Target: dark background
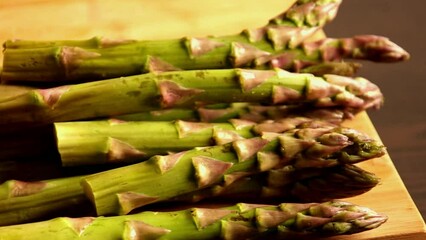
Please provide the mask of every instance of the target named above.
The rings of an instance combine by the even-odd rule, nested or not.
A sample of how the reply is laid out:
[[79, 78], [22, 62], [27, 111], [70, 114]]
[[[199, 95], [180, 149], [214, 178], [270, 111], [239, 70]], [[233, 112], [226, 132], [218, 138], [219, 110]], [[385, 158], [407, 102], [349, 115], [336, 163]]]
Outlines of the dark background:
[[426, 63], [425, 59], [426, 31], [426, 24], [424, 20], [426, 16], [426, 0], [344, 0], [336, 19], [326, 27], [326, 34], [331, 37], [344, 37], [361, 34], [374, 34], [388, 37], [406, 50], [411, 54], [411, 58], [408, 62], [392, 64], [384, 64], [363, 62], [363, 67], [359, 74], [380, 86], [385, 97], [385, 105], [378, 111], [370, 111], [369, 114], [401, 177], [424, 218], [426, 217], [426, 113], [424, 103], [426, 99]]

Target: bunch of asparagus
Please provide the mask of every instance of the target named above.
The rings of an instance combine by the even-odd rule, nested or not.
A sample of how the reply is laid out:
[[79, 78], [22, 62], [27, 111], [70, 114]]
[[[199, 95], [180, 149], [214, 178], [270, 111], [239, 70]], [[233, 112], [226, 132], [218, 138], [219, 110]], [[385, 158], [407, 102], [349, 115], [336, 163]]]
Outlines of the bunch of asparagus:
[[[46, 175], [26, 180], [1, 179], [0, 192], [0, 239], [19, 239], [29, 235], [34, 239], [186, 239], [291, 239], [305, 237], [351, 234], [376, 228], [386, 221], [387, 217], [372, 210], [336, 199], [351, 197], [367, 192], [380, 183], [379, 177], [354, 164], [385, 155], [385, 147], [378, 141], [356, 130], [341, 126], [342, 122], [365, 110], [381, 108], [383, 96], [378, 86], [364, 78], [355, 76], [360, 63], [344, 61], [358, 59], [382, 62], [395, 62], [408, 60], [408, 53], [385, 37], [369, 35], [346, 38], [327, 38], [311, 41], [311, 37], [336, 16], [341, 0], [297, 0], [294, 5], [262, 27], [227, 36], [162, 40], [114, 40], [94, 38], [88, 40], [42, 41], [10, 40], [4, 43], [4, 58], [0, 89], [14, 90], [0, 97], [0, 142], [9, 149], [0, 153], [0, 158], [22, 161], [32, 157], [55, 157], [60, 163], [56, 169], [61, 178], [46, 178]], [[26, 133], [30, 130], [50, 139], [41, 143]], [[89, 173], [70, 170], [67, 175], [62, 172], [76, 167], [92, 169]], [[97, 166], [108, 169], [100, 171]]]

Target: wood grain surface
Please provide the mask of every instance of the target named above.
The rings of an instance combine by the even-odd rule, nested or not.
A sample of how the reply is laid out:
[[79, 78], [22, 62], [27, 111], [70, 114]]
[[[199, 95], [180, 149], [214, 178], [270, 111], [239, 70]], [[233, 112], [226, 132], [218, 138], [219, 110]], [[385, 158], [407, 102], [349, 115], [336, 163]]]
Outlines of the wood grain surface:
[[[194, 0], [180, 0], [168, 1], [164, 0], [148, 1], [124, 0], [120, 1], [106, 0], [65, 0], [61, 1], [47, 0], [5, 0], [0, 2], [0, 41], [13, 38], [30, 39], [82, 39], [97, 36], [104, 36], [110, 38], [124, 38], [157, 39], [174, 37], [228, 34], [239, 32], [242, 28], [262, 26], [270, 18], [289, 6], [293, 1], [265, 0], [262, 5], [256, 0], [237, 1], [217, 0], [198, 1]], [[424, 194], [425, 187], [417, 188], [419, 184], [425, 183], [423, 176], [413, 164], [426, 165], [419, 162], [424, 159], [424, 142], [425, 127], [424, 114], [411, 104], [416, 98], [410, 102], [404, 98], [413, 97], [408, 93], [401, 93], [423, 85], [418, 84], [424, 74], [410, 75], [413, 79], [403, 78], [405, 82], [393, 76], [392, 70], [400, 74], [413, 70], [411, 65], [403, 63], [391, 66], [385, 65], [376, 66], [368, 65], [366, 77], [377, 79], [387, 95], [386, 106], [382, 111], [369, 113], [373, 118], [374, 126], [365, 112], [345, 124], [379, 138], [376, 127], [384, 138], [390, 154], [381, 158], [359, 164], [364, 168], [375, 173], [382, 179], [382, 183], [370, 192], [346, 200], [370, 207], [389, 216], [389, 221], [379, 228], [371, 231], [351, 236], [329, 238], [335, 240], [348, 239], [420, 239], [426, 239], [425, 224], [417, 208], [399, 175], [390, 156], [398, 155], [398, 170], [405, 171], [404, 179], [412, 192], [417, 195]], [[384, 25], [377, 25], [376, 21], [388, 24], [396, 20], [394, 15], [386, 15], [393, 7], [393, 1], [377, 0], [373, 2], [357, 0], [345, 2], [335, 24], [330, 26], [328, 34], [353, 35], [375, 30], [379, 33], [393, 33], [390, 37], [399, 36], [398, 41], [405, 38], [394, 32], [400, 28], [385, 25], [393, 31], [379, 31]], [[353, 18], [355, 13], [351, 12], [353, 6], [357, 6], [358, 19], [369, 16], [365, 23], [354, 23]], [[405, 120], [410, 111], [415, 112], [414, 116], [415, 120]], [[398, 3], [396, 7], [402, 7], [403, 3]], [[382, 14], [374, 14], [384, 10]], [[423, 155], [423, 159], [415, 159]], [[420, 140], [412, 142], [413, 138]], [[408, 84], [415, 84], [409, 88]], [[417, 205], [424, 206], [422, 202]], [[399, 105], [395, 102], [401, 101]]]

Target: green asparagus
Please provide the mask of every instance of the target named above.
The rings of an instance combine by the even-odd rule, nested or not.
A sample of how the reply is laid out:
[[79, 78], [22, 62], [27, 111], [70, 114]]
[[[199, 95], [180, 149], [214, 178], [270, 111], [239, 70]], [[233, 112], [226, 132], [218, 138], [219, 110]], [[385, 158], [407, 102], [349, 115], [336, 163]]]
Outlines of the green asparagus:
[[177, 152], [199, 147], [209, 146], [213, 144], [221, 144], [238, 139], [254, 137], [255, 133], [251, 131], [254, 123], [246, 122], [234, 121], [234, 124], [230, 123], [204, 123], [180, 121], [172, 122], [126, 122], [114, 120], [109, 120], [105, 121], [70, 122], [60, 123], [55, 123], [55, 127], [57, 135], [57, 144], [63, 166], [99, 164], [123, 162], [139, 162], [155, 155], [164, 155], [171, 152]]
[[[196, 202], [202, 200], [219, 204], [230, 203], [240, 199], [246, 201], [254, 202], [273, 203], [291, 200], [307, 202], [323, 202], [333, 199], [350, 197], [358, 195], [368, 191], [379, 183], [379, 179], [373, 174], [353, 165], [344, 165], [328, 168], [297, 169], [290, 167], [268, 171], [264, 173], [243, 177], [228, 185], [217, 185], [169, 199], [165, 204], [180, 203], [173, 206], [179, 207], [189, 202]], [[67, 177], [33, 182], [27, 181], [9, 180], [0, 185], [0, 226], [30, 222], [51, 217], [70, 216], [74, 208], [79, 208], [78, 217], [87, 214], [93, 214], [92, 206], [80, 186], [80, 177]], [[161, 206], [153, 206], [154, 209]]]
[[[154, 155], [186, 150], [194, 147], [209, 146], [213, 144], [222, 144], [234, 137], [249, 138], [258, 134], [253, 129], [256, 122], [250, 121], [255, 119], [258, 123], [269, 120], [261, 125], [270, 125], [276, 129], [272, 130], [282, 132], [297, 127], [307, 127], [309, 122], [318, 126], [340, 124], [345, 118], [343, 112], [337, 109], [323, 110], [316, 109], [301, 111], [301, 109], [270, 106], [256, 106], [244, 104], [231, 104], [230, 108], [224, 109], [198, 109], [201, 119], [223, 122], [213, 124], [182, 121], [151, 121], [171, 117], [182, 117], [185, 110], [192, 117], [196, 111], [188, 109], [173, 109], [166, 111], [166, 115], [161, 115], [157, 112], [149, 121], [124, 121], [120, 119], [66, 122], [62, 122], [22, 129], [8, 130], [4, 133], [0, 133], [0, 143], [4, 149], [0, 154], [0, 159], [6, 161], [11, 159], [23, 161], [36, 158], [43, 159], [55, 159], [55, 165], [70, 166], [77, 166], [109, 163], [116, 165], [142, 161]], [[228, 118], [235, 115], [227, 110], [240, 114], [240, 120]], [[137, 116], [127, 116], [127, 118], [144, 118], [144, 114], [137, 114]], [[274, 116], [275, 121], [271, 120], [270, 116]], [[241, 128], [242, 123], [246, 124]], [[176, 111], [178, 116], [174, 115]]]
[[54, 88], [33, 90], [18, 96], [4, 99], [0, 103], [1, 124], [22, 122], [31, 123], [44, 123], [86, 119], [112, 116], [163, 109], [178, 108], [190, 108], [202, 104], [245, 102], [265, 103], [275, 105], [286, 105], [305, 104], [318, 107], [343, 107], [354, 113], [371, 108], [377, 108], [381, 106], [383, 98], [379, 88], [374, 84], [361, 77], [352, 78], [335, 75], [326, 75], [322, 77], [316, 77], [310, 74], [298, 74], [280, 70], [223, 69], [225, 70], [200, 70], [153, 73], [100, 81], [58, 87]]
[[[0, 239], [284, 239], [294, 239], [351, 234], [373, 229], [386, 222], [387, 217], [367, 208], [333, 199], [355, 196], [368, 191], [380, 182], [376, 176], [352, 164], [385, 155], [385, 148], [380, 143], [357, 131], [310, 119], [323, 118], [337, 124], [363, 110], [380, 107], [384, 99], [378, 87], [364, 78], [350, 78], [361, 65], [341, 60], [360, 59], [382, 62], [407, 61], [409, 53], [383, 36], [365, 35], [348, 38], [326, 38], [315, 41], [305, 41], [335, 17], [341, 0], [298, 0], [292, 8], [273, 19], [265, 27], [244, 30], [239, 34], [224, 36], [192, 37], [164, 40], [111, 40], [97, 37], [81, 41], [7, 41], [4, 45], [4, 61], [0, 82], [13, 83], [64, 85], [59, 87], [43, 89], [8, 87], [14, 91], [0, 96], [0, 127], [39, 126], [40, 132], [55, 126], [57, 139], [52, 140], [53, 132], [45, 143], [16, 135], [21, 141], [2, 145], [5, 150], [0, 152], [0, 157], [11, 156], [20, 144], [32, 146], [25, 151], [38, 154], [46, 151], [48, 145], [57, 145], [52, 154], [60, 154], [64, 166], [103, 163], [126, 163], [149, 159], [144, 162], [94, 174], [30, 182], [10, 180], [0, 185], [0, 227]], [[273, 205], [239, 203], [225, 208], [193, 208], [171, 212], [155, 212], [140, 208], [175, 201], [199, 202], [207, 199], [218, 204], [234, 204], [236, 200], [275, 203], [289, 200], [308, 202]], [[73, 209], [92, 217], [71, 218]], [[0, 132], [0, 138], [14, 134], [14, 129]], [[60, 217], [51, 220], [12, 226], [3, 226]], [[151, 122], [125, 122], [129, 120], [147, 120]], [[87, 122], [63, 122], [83, 119]], [[92, 81], [73, 85], [65, 84]], [[241, 119], [223, 122], [236, 117]], [[299, 72], [295, 74], [280, 69]], [[108, 217], [113, 214], [126, 216]]]
[[316, 168], [296, 169], [290, 165], [286, 167], [248, 176], [244, 176], [227, 185], [217, 185], [172, 198], [170, 201], [185, 202], [198, 202], [203, 200], [219, 202], [232, 200], [235, 201], [243, 200], [246, 202], [265, 203], [280, 202], [290, 200], [300, 202], [322, 202], [334, 199], [345, 198], [356, 196], [366, 192], [375, 187], [380, 181], [377, 176], [354, 165], [345, 164], [327, 168]]
[[385, 215], [379, 214], [370, 209], [338, 200], [329, 202], [304, 204], [292, 203], [282, 203], [278, 205], [260, 205], [240, 203], [232, 206], [221, 208], [191, 208], [183, 210], [170, 212], [159, 212], [147, 211], [131, 215], [111, 217], [56, 218], [48, 221], [12, 226], [0, 227], [0, 238], [4, 240], [26, 239], [30, 236], [33, 240], [55, 239], [59, 240], [84, 239], [100, 239], [104, 240], [113, 239], [194, 239], [295, 239], [294, 235], [305, 236], [328, 236], [352, 234], [377, 228], [388, 219]]
[[182, 69], [205, 69], [239, 67], [246, 66], [256, 59], [268, 56], [275, 52], [288, 48], [294, 48], [321, 28], [327, 22], [332, 20], [335, 16], [342, 0], [327, 0], [323, 1], [299, 1], [291, 8], [284, 13], [274, 18], [265, 26], [257, 29], [245, 30], [240, 34], [218, 37], [194, 38], [190, 37], [178, 39], [151, 41], [115, 40], [96, 38], [80, 41], [49, 41], [45, 42], [14, 40], [5, 42], [3, 69], [1, 80], [5, 82], [12, 81], [73, 81], [105, 79], [139, 74], [149, 71], [158, 71]]
[[[4, 127], [0, 128], [0, 145], [4, 147], [0, 154], [0, 160], [6, 161], [10, 160], [45, 159], [57, 159], [57, 163], [62, 162], [63, 166], [79, 165], [92, 163], [97, 164], [110, 162], [107, 149], [109, 140], [118, 139], [125, 142], [136, 149], [143, 150], [144, 154], [133, 160], [139, 161], [155, 154], [161, 154], [190, 148], [190, 147], [210, 145], [217, 142], [208, 139], [207, 135], [195, 134], [193, 138], [179, 137], [172, 123], [163, 121], [174, 121], [180, 119], [191, 121], [218, 122], [227, 123], [212, 125], [216, 128], [222, 126], [230, 126], [229, 122], [233, 117], [258, 123], [267, 120], [274, 120], [282, 122], [285, 117], [289, 121], [299, 121], [304, 122], [312, 120], [318, 120], [328, 122], [332, 124], [340, 124], [344, 120], [352, 117], [339, 109], [310, 109], [286, 106], [268, 106], [252, 105], [245, 103], [232, 103], [223, 108], [173, 109], [118, 116], [108, 121], [100, 120], [58, 123], [27, 128], [20, 127], [16, 128]], [[116, 159], [115, 163], [122, 160], [131, 161], [133, 159]], [[158, 124], [150, 121], [162, 121]], [[210, 130], [204, 129], [204, 133]], [[251, 133], [248, 130], [246, 136]], [[105, 133], [101, 137], [100, 133]], [[0, 177], [0, 181], [5, 178]]]
[[56, 81], [60, 84], [68, 84], [73, 81], [88, 81], [134, 75], [150, 72], [203, 69], [236, 68], [250, 68], [259, 69], [280, 68], [297, 72], [316, 64], [329, 61], [340, 61], [344, 59], [364, 59], [382, 62], [392, 62], [408, 60], [409, 56], [407, 52], [387, 38], [373, 35], [365, 35], [348, 38], [327, 38], [312, 42], [306, 42], [295, 48], [281, 50], [288, 40], [282, 33], [275, 33], [279, 38], [273, 42], [281, 47], [277, 51], [264, 36], [258, 41], [251, 42], [245, 34], [227, 37], [191, 38], [172, 40], [144, 41], [117, 47], [94, 49], [86, 49], [65, 46], [59, 47], [27, 49], [5, 49], [4, 54], [4, 63], [1, 78], [6, 83], [14, 81], [42, 81], [49, 82]]
[[150, 111], [124, 115], [114, 116], [115, 119], [127, 121], [167, 121], [180, 120], [189, 121], [212, 122], [226, 122], [234, 118], [251, 121], [257, 123], [268, 120], [277, 120], [285, 118], [301, 116], [302, 117], [314, 118], [336, 124], [341, 124], [344, 120], [354, 118], [353, 114], [343, 108], [314, 108], [285, 105], [266, 105], [243, 103], [232, 103], [230, 104], [220, 104], [201, 107], [197, 107], [194, 109], [173, 109]]
[[333, 124], [315, 119], [302, 117], [295, 117], [256, 124], [248, 121], [233, 119], [226, 123], [205, 123], [181, 121], [169, 122], [155, 122], [149, 121], [127, 122], [114, 120], [75, 122], [55, 123], [57, 147], [63, 166], [90, 165], [95, 164], [139, 162], [155, 155], [160, 155], [187, 150], [197, 147], [220, 145], [239, 139], [251, 138], [261, 133], [265, 128], [270, 132], [284, 132], [296, 128], [304, 128], [312, 125], [316, 127], [333, 126]]
[[326, 127], [322, 128], [307, 128], [290, 130], [284, 133], [265, 133], [258, 137], [238, 140], [222, 145], [195, 149], [164, 156], [155, 156], [146, 161], [139, 163], [83, 177], [82, 185], [86, 194], [94, 204], [98, 215], [119, 214], [126, 214], [137, 208], [153, 203], [166, 200], [176, 196], [222, 183], [226, 180], [235, 180], [240, 177], [290, 165], [297, 169], [309, 167], [329, 167], [341, 164], [350, 164], [381, 156], [385, 153], [384, 147], [374, 140], [370, 141], [365, 135], [351, 129], [336, 127]]

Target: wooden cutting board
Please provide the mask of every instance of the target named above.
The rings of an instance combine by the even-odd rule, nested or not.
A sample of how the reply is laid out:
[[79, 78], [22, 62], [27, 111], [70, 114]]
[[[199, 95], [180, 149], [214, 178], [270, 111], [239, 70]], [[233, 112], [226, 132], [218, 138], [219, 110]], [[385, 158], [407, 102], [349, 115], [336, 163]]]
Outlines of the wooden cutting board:
[[[246, 28], [252, 28], [264, 25], [271, 18], [290, 6], [296, 0], [263, 0], [261, 5], [258, 0], [203, 0], [176, 0], [172, 1], [164, 0], [123, 0], [119, 1], [109, 0], [2, 0], [0, 4], [0, 42], [13, 38], [46, 40], [59, 39], [81, 39], [102, 36], [110, 38], [126, 38], [149, 39], [179, 38], [185, 36], [221, 35], [237, 33]], [[387, 156], [360, 164], [363, 168], [376, 174], [382, 179], [382, 183], [371, 191], [362, 195], [347, 200], [354, 203], [367, 206], [379, 212], [386, 214], [389, 218], [388, 222], [377, 229], [356, 235], [329, 238], [335, 240], [370, 239], [403, 240], [421, 240], [426, 239], [426, 231], [425, 224], [392, 162], [390, 156]], [[366, 113], [362, 113], [352, 120], [345, 123], [345, 125], [355, 128], [379, 139], [379, 136]]]

